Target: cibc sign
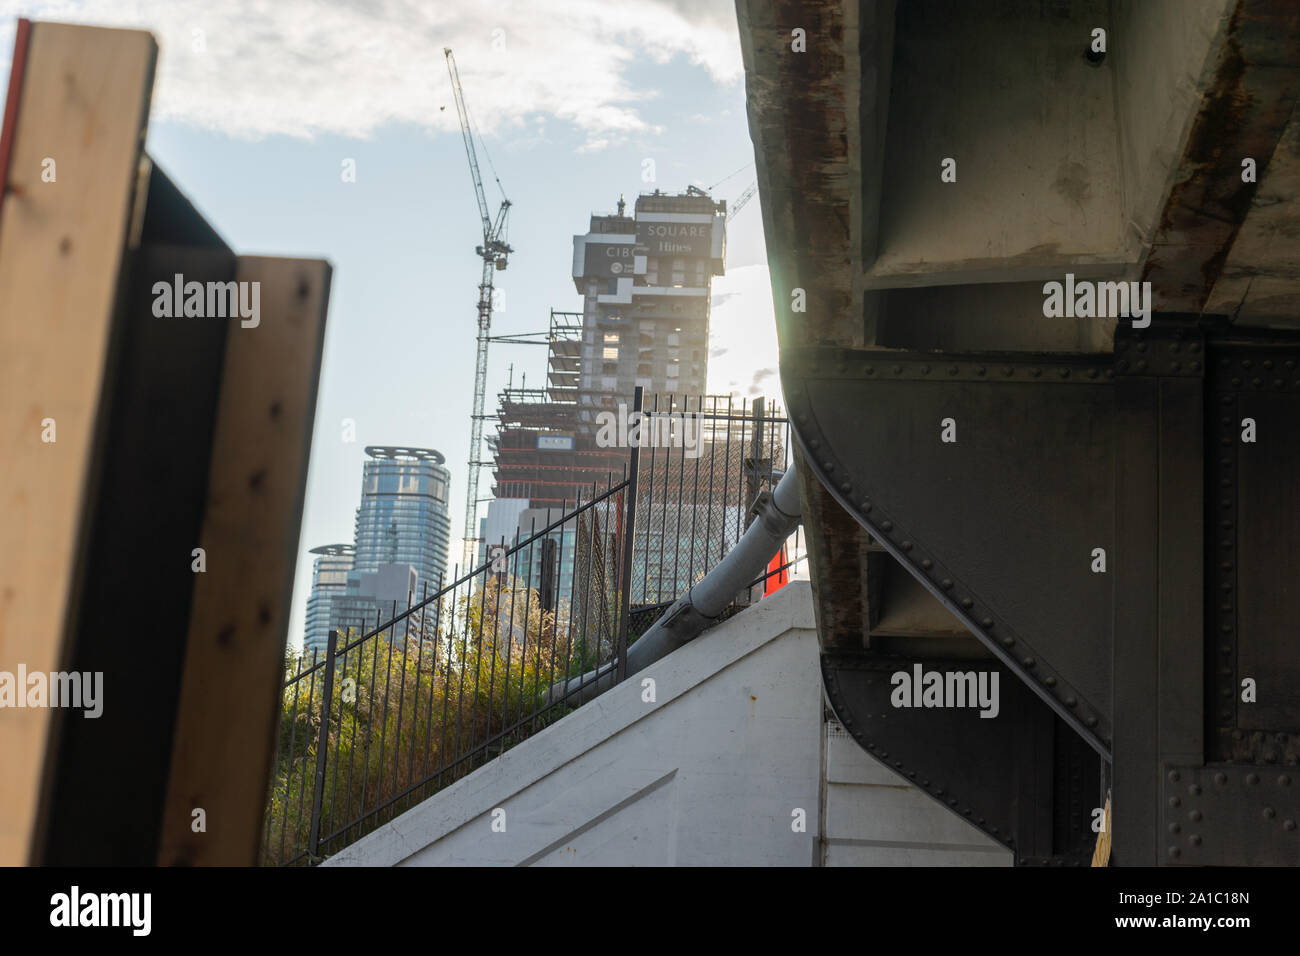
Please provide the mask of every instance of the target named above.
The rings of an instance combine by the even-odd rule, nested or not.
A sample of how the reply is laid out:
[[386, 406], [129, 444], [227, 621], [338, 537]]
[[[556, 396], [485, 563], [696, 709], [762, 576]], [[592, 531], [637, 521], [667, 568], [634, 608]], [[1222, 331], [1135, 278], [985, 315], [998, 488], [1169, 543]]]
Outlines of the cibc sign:
[[633, 274], [636, 249], [634, 243], [598, 243], [588, 242], [585, 247], [584, 275], [589, 276], [607, 277]]

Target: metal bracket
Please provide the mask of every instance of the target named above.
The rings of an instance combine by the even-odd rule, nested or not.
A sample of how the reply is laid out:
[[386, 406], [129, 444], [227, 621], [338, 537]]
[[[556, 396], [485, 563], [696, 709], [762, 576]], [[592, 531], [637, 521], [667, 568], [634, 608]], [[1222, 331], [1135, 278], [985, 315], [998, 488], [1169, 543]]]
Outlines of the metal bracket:
[[1097, 777], [1097, 757], [1072, 733], [1066, 730], [1028, 690], [993, 661], [925, 659], [926, 669], [944, 671], [982, 669], [1001, 673], [999, 717], [987, 721], [971, 711], [950, 708], [896, 709], [891, 704], [891, 672], [910, 669], [919, 659], [892, 654], [823, 654], [821, 663], [827, 698], [835, 717], [864, 750], [966, 822], [1016, 852], [1018, 865], [1081, 866], [1087, 863], [1092, 847], [1091, 833], [1085, 832], [1090, 815], [1084, 794], [1091, 793]]
[[844, 443], [844, 435], [827, 436], [809, 390], [811, 381], [890, 382], [924, 382], [941, 386], [947, 382], [978, 382], [994, 388], [1002, 382], [1031, 384], [1060, 383], [1084, 389], [1108, 385], [1115, 374], [1106, 355], [985, 354], [958, 358], [904, 353], [868, 353], [829, 349], [789, 351], [782, 370], [796, 437], [811, 468], [838, 503], [856, 519], [1003, 663], [1007, 665], [1105, 759], [1109, 759], [1111, 727], [1101, 701], [1091, 702], [1010, 623], [957, 575], [939, 556], [941, 545], [931, 548], [904, 529], [891, 510], [864, 489], [856, 467], [873, 451]]

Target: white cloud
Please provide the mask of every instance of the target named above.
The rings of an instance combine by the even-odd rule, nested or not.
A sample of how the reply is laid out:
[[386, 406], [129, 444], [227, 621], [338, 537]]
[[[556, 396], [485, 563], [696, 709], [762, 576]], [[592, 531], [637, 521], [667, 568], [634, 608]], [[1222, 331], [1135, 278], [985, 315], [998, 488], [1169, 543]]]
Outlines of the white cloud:
[[388, 122], [409, 122], [445, 130], [458, 128], [443, 49], [452, 47], [472, 114], [481, 133], [533, 126], [539, 114], [556, 117], [580, 129], [587, 137], [586, 149], [598, 149], [636, 134], [654, 132], [638, 110], [656, 91], [632, 87], [626, 76], [640, 61], [665, 63], [676, 57], [703, 68], [716, 83], [733, 84], [743, 73], [731, 0], [548, 0], [544, 2], [431, 2], [427, 0], [222, 0], [30, 0], [19, 10], [0, 0], [6, 20], [0, 38], [12, 37], [12, 16], [152, 30], [162, 46], [153, 115], [245, 138], [282, 134], [303, 137], [329, 133], [365, 138]]

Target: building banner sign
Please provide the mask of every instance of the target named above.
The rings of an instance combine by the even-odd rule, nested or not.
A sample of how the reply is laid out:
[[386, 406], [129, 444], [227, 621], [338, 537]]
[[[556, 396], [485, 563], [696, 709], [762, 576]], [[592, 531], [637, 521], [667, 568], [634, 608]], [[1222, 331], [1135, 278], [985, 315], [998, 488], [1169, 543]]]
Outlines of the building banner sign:
[[574, 447], [574, 439], [572, 435], [538, 435], [536, 441], [536, 446], [538, 450], [558, 450], [571, 451]]
[[645, 254], [651, 256], [710, 257], [712, 249], [711, 223], [661, 222], [637, 221], [637, 244], [646, 250]]
[[631, 243], [594, 243], [589, 241], [585, 246], [584, 276], [608, 277], [633, 274], [634, 259], [637, 252], [636, 247]]

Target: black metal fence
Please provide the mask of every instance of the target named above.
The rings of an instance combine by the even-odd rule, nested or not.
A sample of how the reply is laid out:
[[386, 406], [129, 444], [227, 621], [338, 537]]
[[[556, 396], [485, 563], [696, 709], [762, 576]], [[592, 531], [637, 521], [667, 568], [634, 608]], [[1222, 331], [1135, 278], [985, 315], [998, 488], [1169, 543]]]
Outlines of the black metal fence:
[[[488, 561], [434, 592], [375, 613], [373, 626], [332, 630], [326, 652], [291, 659], [287, 665], [277, 754], [264, 824], [262, 862], [282, 865], [318, 862], [573, 710], [586, 684], [579, 682], [562, 696], [548, 694], [553, 685], [625, 656], [624, 650], [685, 590], [717, 564], [748, 526], [750, 505], [760, 490], [770, 487], [790, 463], [787, 421], [758, 402], [706, 399], [675, 405], [675, 414], [695, 415], [696, 444], [633, 444], [626, 474], [595, 487], [554, 521], [489, 551]], [[804, 552], [797, 534], [789, 550], [736, 598], [736, 610], [754, 601], [787, 577]], [[645, 420], [661, 413], [656, 397]]]

